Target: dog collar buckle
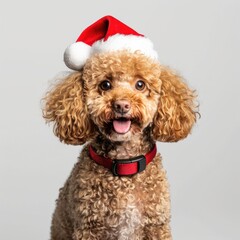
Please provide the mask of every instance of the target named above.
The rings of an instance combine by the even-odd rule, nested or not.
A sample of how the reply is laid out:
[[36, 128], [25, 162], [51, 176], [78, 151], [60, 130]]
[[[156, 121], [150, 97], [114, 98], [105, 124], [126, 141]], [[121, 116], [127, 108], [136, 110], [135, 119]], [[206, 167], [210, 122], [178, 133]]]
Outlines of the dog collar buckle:
[[[147, 165], [145, 156], [143, 155], [141, 155], [136, 157], [128, 159], [129, 160], [119, 159], [114, 159], [113, 162], [112, 167], [112, 171], [113, 175], [118, 176], [131, 175], [142, 172], [143, 171], [146, 169], [146, 165]], [[131, 169], [136, 163], [137, 165], [137, 172], [132, 173]]]
[[91, 159], [92, 159], [98, 164], [103, 166], [108, 169], [112, 172], [114, 176], [130, 176], [141, 172], [145, 170], [147, 165], [153, 160], [156, 155], [157, 151], [157, 149], [156, 144], [155, 144], [151, 151], [147, 153], [144, 155], [137, 156], [129, 159], [113, 159], [104, 157], [97, 154], [94, 150], [90, 144], [89, 148], [89, 152]]

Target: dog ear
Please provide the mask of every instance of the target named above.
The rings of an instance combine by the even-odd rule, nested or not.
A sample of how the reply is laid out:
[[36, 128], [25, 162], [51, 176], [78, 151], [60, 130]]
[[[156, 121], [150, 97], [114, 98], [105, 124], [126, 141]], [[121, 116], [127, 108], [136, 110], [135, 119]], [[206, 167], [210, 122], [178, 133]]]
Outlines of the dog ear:
[[190, 90], [186, 84], [182, 81], [181, 77], [176, 74], [167, 67], [163, 67], [161, 72], [160, 79], [162, 82], [161, 90], [157, 113], [154, 118], [153, 125], [153, 135], [154, 139], [164, 142], [175, 142], [186, 137], [190, 132], [192, 127], [196, 120], [196, 107], [195, 100], [196, 96], [194, 91]]
[[83, 144], [93, 135], [94, 131], [93, 129], [94, 127], [87, 113], [87, 108], [84, 99], [83, 91], [83, 87], [82, 72], [74, 72], [68, 76], [59, 83], [51, 90], [48, 92], [43, 100], [44, 100], [45, 105], [43, 109], [43, 116], [47, 122], [54, 122], [54, 132], [57, 137], [62, 141], [68, 144], [78, 145], [79, 144]]

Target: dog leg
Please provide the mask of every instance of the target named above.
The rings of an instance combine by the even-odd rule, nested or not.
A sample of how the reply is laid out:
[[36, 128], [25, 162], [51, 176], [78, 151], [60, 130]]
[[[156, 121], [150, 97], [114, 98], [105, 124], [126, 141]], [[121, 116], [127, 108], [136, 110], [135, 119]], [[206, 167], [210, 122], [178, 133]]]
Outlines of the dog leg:
[[60, 203], [58, 206], [55, 210], [54, 214], [53, 215], [51, 229], [51, 240], [72, 240], [72, 227], [70, 224], [70, 222], [65, 213], [63, 216], [63, 208], [59, 208]]
[[80, 229], [75, 230], [73, 236], [73, 240], [117, 240], [118, 238], [116, 234], [105, 227], [99, 228], [100, 227], [96, 228]]
[[168, 223], [158, 226], [154, 225], [151, 225], [145, 226], [144, 231], [145, 237], [142, 239], [147, 240], [172, 240], [171, 231]]
[[51, 231], [51, 238], [49, 239], [54, 240], [72, 240], [71, 234], [68, 233], [66, 229], [62, 226], [61, 225], [58, 221], [57, 223], [55, 220], [52, 222]]

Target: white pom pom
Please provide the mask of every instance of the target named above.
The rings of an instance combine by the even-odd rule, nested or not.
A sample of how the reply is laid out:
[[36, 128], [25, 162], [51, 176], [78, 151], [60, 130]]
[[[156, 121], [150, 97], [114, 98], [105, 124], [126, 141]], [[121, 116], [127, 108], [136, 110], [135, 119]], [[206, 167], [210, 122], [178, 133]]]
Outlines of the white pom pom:
[[78, 70], [82, 69], [82, 68], [86, 62], [87, 59], [89, 58], [91, 50], [91, 46], [88, 45], [82, 42], [76, 42], [72, 44], [65, 50], [64, 55], [64, 61], [67, 67], [68, 67], [73, 70]]

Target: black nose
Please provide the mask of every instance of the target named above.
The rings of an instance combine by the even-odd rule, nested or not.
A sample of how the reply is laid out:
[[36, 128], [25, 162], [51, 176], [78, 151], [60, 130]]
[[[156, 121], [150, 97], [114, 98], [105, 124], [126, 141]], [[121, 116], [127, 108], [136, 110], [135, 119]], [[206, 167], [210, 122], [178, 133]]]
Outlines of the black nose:
[[114, 111], [118, 113], [125, 114], [131, 109], [131, 107], [130, 103], [126, 100], [118, 100], [116, 101], [115, 101], [113, 105], [114, 109]]

